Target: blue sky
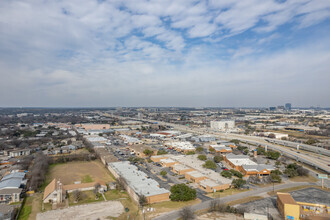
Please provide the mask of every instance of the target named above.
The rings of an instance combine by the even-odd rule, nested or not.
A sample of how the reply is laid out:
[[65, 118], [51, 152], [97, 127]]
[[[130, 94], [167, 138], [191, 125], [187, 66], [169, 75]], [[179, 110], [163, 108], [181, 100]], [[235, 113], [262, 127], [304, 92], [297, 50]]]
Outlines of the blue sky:
[[212, 0], [206, 1], [184, 0], [156, 0], [152, 1], [118, 0], [83, 0], [46, 1], [42, 0], [1, 0], [0, 8], [0, 106], [42, 106], [46, 107], [113, 106], [188, 106], [203, 107], [207, 106], [228, 107], [275, 106], [290, 102], [295, 106], [330, 106], [330, 32], [330, 0], [289, 0], [285, 1], [265, 0]]

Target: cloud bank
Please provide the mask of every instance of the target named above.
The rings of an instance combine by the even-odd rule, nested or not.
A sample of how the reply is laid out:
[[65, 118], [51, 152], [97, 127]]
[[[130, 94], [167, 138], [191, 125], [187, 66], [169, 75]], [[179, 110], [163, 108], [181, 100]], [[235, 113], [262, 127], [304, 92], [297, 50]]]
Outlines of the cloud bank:
[[277, 105], [291, 102], [296, 106], [330, 106], [329, 94], [330, 44], [329, 32], [330, 2], [326, 0], [289, 0], [285, 1], [263, 0], [244, 1], [234, 0], [217, 1], [171, 0], [140, 1], [128, 0], [123, 1], [115, 0], [102, 1], [90, 0], [43, 1], [39, 0], [21, 1], [2, 0], [0, 6], [0, 106], [147, 106], [264, 106]]

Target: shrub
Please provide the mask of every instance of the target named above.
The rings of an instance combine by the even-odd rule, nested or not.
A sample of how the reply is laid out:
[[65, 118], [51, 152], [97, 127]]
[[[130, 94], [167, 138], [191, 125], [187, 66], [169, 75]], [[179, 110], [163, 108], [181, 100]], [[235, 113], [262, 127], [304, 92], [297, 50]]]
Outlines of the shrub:
[[194, 155], [195, 153], [195, 151], [189, 151], [185, 154], [188, 155]]
[[232, 173], [228, 171], [223, 171], [222, 170], [221, 175], [226, 178], [231, 178], [232, 177]]
[[234, 186], [236, 188], [241, 188], [245, 183], [246, 185], [246, 181], [242, 179], [234, 179], [232, 182], [232, 186]]
[[212, 161], [211, 160], [207, 160], [204, 164], [203, 167], [205, 168], [212, 169], [216, 169], [217, 165]]
[[167, 175], [167, 172], [164, 170], [163, 169], [160, 173], [160, 175], [165, 176]]
[[223, 156], [219, 155], [215, 156], [214, 155], [213, 161], [214, 159], [214, 162], [218, 163], [222, 161], [223, 160]]
[[175, 184], [177, 185], [173, 185], [170, 190], [171, 192], [170, 199], [173, 201], [187, 201], [196, 199], [196, 190], [191, 188], [188, 186], [184, 184]]
[[189, 207], [184, 207], [180, 212], [180, 216], [182, 220], [188, 220], [195, 219], [195, 216], [193, 210]]
[[200, 146], [196, 148], [196, 151], [199, 152], [199, 153], [204, 151], [204, 148]]
[[167, 151], [163, 150], [159, 150], [157, 153], [157, 155], [162, 155], [167, 154]]
[[198, 157], [198, 159], [203, 161], [207, 160], [207, 159], [206, 155], [198, 155], [197, 159]]
[[232, 169], [229, 171], [235, 176], [239, 178], [242, 178], [243, 176], [239, 171]]

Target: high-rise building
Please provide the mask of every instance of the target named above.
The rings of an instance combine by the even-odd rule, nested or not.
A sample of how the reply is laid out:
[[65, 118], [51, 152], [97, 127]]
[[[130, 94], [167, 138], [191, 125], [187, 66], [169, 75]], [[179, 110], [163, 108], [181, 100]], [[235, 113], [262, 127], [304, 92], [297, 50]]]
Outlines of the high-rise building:
[[286, 103], [285, 106], [286, 111], [287, 110], [291, 110], [291, 106], [292, 108], [291, 103]]

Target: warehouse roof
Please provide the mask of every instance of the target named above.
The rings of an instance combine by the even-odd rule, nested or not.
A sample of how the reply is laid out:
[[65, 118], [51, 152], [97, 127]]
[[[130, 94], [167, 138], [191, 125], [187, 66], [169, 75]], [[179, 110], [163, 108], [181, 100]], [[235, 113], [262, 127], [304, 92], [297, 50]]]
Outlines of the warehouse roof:
[[136, 166], [132, 165], [127, 161], [121, 161], [123, 162], [118, 162], [110, 163], [109, 166], [116, 171], [118, 175], [125, 179], [128, 186], [134, 190], [136, 194], [140, 195], [149, 196], [157, 195], [167, 193], [169, 193], [169, 191], [163, 188], [160, 188], [158, 182], [152, 179], [146, 177], [148, 175], [143, 172], [138, 170]]
[[275, 170], [275, 167], [271, 165], [262, 164], [259, 164], [255, 165], [242, 165], [242, 168], [247, 171], [257, 171], [259, 172], [265, 169], [270, 170]]

